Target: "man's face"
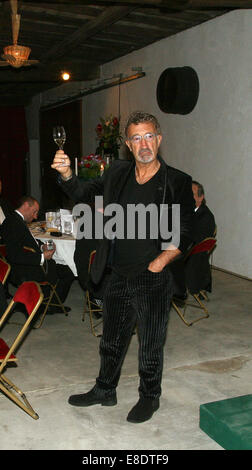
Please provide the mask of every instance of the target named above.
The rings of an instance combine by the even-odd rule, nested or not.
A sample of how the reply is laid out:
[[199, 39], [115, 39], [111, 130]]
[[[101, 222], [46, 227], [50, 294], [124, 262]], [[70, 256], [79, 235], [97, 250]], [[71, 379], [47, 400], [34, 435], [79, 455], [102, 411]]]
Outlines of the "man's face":
[[192, 190], [195, 202], [196, 207], [199, 207], [201, 204], [204, 198], [204, 195], [200, 196], [198, 196], [198, 186], [194, 184], [192, 184]]
[[28, 223], [33, 222], [31, 221], [38, 218], [39, 207], [39, 204], [36, 202], [33, 203], [35, 204], [29, 205], [29, 203], [27, 202], [23, 205], [25, 206], [24, 209], [23, 213], [25, 221]]
[[[142, 163], [146, 164], [151, 162], [157, 158], [158, 149], [162, 140], [162, 136], [156, 134], [156, 129], [154, 125], [150, 122], [143, 123], [136, 124], [131, 124], [128, 129], [128, 136], [126, 142], [127, 145], [133, 154], [136, 161]], [[132, 139], [133, 136], [145, 136], [150, 137], [151, 134], [154, 137], [148, 141], [143, 138], [138, 142], [134, 142]]]

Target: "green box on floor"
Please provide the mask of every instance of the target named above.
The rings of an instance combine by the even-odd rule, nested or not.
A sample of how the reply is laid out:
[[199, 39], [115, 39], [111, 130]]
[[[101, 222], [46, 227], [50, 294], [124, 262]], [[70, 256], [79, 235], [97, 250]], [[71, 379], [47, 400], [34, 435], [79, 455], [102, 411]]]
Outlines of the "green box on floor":
[[227, 450], [252, 450], [252, 395], [245, 395], [237, 397], [200, 405], [200, 428], [221, 446]]

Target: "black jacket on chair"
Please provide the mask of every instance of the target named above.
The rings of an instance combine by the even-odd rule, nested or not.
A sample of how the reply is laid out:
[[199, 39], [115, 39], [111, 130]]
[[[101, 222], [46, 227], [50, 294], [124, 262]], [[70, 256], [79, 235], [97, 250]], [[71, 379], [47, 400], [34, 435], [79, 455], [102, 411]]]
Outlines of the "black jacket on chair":
[[[161, 204], [180, 204], [180, 243], [178, 247], [184, 253], [188, 247], [192, 242], [191, 236], [192, 230], [192, 220], [194, 201], [192, 191], [192, 180], [190, 176], [181, 171], [169, 166], [159, 157], [161, 165], [161, 169], [157, 183], [153, 201], [159, 208]], [[106, 206], [113, 203], [118, 203], [120, 194], [123, 187], [127, 182], [128, 177], [135, 165], [135, 161], [116, 160], [106, 172], [99, 178], [85, 182], [73, 175], [71, 179], [65, 182], [59, 177], [59, 183], [62, 188], [75, 202], [94, 203], [95, 196], [99, 195], [103, 195], [103, 206], [105, 211]], [[91, 269], [91, 276], [94, 283], [98, 285], [101, 280], [107, 264], [110, 252], [111, 242], [108, 238], [104, 237], [98, 241], [95, 259]], [[159, 237], [157, 241], [159, 249], [161, 253], [161, 244], [163, 240]], [[109, 218], [104, 217], [104, 225]]]

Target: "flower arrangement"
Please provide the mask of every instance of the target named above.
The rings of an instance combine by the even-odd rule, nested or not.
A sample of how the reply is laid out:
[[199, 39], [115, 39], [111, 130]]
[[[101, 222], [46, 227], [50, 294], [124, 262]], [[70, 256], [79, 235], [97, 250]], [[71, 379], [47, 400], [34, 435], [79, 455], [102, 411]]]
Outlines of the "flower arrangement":
[[123, 139], [120, 133], [120, 123], [118, 118], [112, 115], [104, 119], [100, 117], [100, 123], [96, 126], [96, 130], [97, 138], [99, 142], [97, 150], [96, 149], [97, 153], [104, 155], [105, 154], [109, 154], [115, 158], [118, 158], [118, 151], [121, 145]]
[[83, 178], [87, 179], [91, 179], [102, 175], [104, 171], [107, 167], [108, 166], [105, 161], [100, 155], [90, 154], [90, 155], [82, 157], [79, 162], [78, 165], [78, 175]]

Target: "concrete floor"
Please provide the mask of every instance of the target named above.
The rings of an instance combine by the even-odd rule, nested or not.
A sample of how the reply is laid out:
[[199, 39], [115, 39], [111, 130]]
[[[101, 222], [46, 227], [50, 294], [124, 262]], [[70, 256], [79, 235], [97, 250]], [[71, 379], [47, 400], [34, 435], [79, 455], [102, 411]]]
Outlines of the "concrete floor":
[[[0, 393], [0, 450], [137, 450], [219, 450], [223, 449], [199, 428], [199, 406], [204, 403], [252, 393], [252, 345], [251, 341], [252, 307], [251, 282], [219, 271], [213, 270], [213, 291], [209, 305], [210, 317], [187, 328], [175, 311], [171, 310], [165, 353], [161, 405], [150, 421], [140, 424], [133, 424], [126, 421], [128, 412], [138, 399], [137, 336], [134, 335], [125, 361], [118, 389], [118, 405], [113, 407], [94, 406], [87, 408], [78, 408], [68, 405], [67, 401], [70, 394], [87, 392], [93, 385], [99, 366], [99, 339], [92, 336], [88, 317], [82, 323], [83, 294], [77, 281], [74, 282], [66, 304], [73, 308], [68, 317], [59, 314], [47, 316], [41, 329], [31, 330], [18, 351], [18, 367], [8, 368], [6, 374], [26, 392], [27, 396], [40, 418], [36, 422], [5, 396]], [[18, 326], [8, 324], [1, 333], [7, 343], [17, 330]], [[15, 313], [15, 320], [22, 319], [22, 313]]]

